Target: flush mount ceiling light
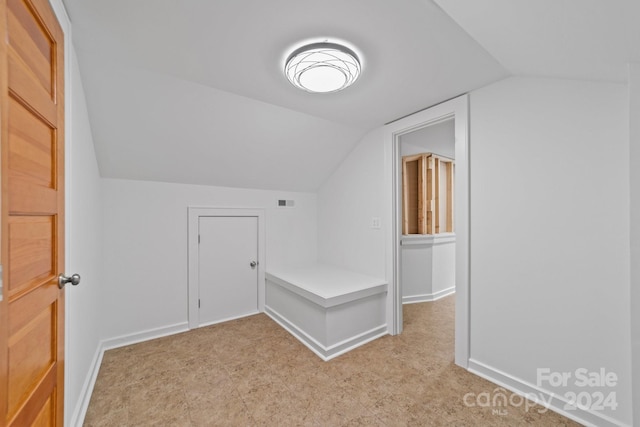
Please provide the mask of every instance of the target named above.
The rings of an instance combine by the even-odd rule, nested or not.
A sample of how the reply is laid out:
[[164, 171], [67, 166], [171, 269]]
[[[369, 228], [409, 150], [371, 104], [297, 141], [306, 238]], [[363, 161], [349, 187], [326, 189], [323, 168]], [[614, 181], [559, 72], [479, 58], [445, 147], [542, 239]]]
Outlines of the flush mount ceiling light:
[[350, 49], [337, 43], [321, 42], [306, 45], [294, 50], [288, 57], [285, 63], [285, 73], [290, 82], [295, 86], [306, 91], [316, 93], [324, 93], [340, 91], [353, 84], [360, 74], [361, 66], [358, 56]]

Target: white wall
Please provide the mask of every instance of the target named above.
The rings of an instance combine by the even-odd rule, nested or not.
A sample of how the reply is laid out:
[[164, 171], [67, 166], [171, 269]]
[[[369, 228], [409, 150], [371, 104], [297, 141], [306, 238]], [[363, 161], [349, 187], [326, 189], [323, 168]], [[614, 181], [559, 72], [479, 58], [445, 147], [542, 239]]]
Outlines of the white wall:
[[407, 245], [403, 243], [401, 250], [401, 254], [402, 260], [401, 265], [402, 271], [401, 273], [402, 283], [401, 287], [403, 302], [411, 302], [408, 297], [413, 297], [424, 296], [433, 294], [433, 275], [434, 247], [432, 243], [419, 245]]
[[630, 213], [631, 269], [631, 327], [632, 339], [633, 409], [635, 424], [640, 423], [640, 63], [631, 64], [629, 76], [629, 102], [630, 148], [630, 183], [631, 209]]
[[455, 287], [455, 238], [448, 234], [443, 236], [442, 235], [428, 236], [422, 239], [422, 243], [418, 243], [421, 238], [417, 236], [405, 237], [402, 240], [401, 255], [402, 283], [401, 287], [403, 303], [412, 302], [429, 301], [447, 294]]
[[[455, 242], [442, 244], [404, 245], [401, 249], [401, 282], [403, 302], [426, 300], [436, 297], [443, 291], [455, 286]], [[450, 119], [443, 122], [428, 126], [401, 136], [400, 141], [400, 155], [404, 156], [428, 152], [455, 159], [455, 119]], [[446, 174], [444, 166], [440, 170], [440, 212], [441, 224], [444, 224], [446, 216]]]
[[[618, 85], [561, 80], [511, 78], [471, 93], [470, 109], [471, 257], [471, 357], [517, 381], [535, 384], [537, 367], [569, 372], [581, 367], [593, 370], [603, 367], [618, 374], [617, 410], [605, 413], [620, 423], [631, 424], [629, 270], [629, 177], [626, 87]], [[386, 143], [381, 129], [369, 133], [318, 192], [319, 259], [379, 277], [385, 275], [385, 241], [381, 233], [368, 227], [371, 215], [381, 216], [384, 225], [390, 197], [384, 184]]]
[[70, 155], [70, 162], [67, 166], [68, 182], [67, 193], [70, 208], [66, 217], [69, 236], [68, 247], [68, 274], [79, 273], [82, 279], [80, 285], [76, 287], [67, 286], [66, 297], [67, 345], [66, 362], [67, 380], [66, 397], [68, 410], [65, 418], [69, 422], [78, 415], [82, 403], [80, 399], [99, 344], [100, 317], [95, 314], [100, 312], [101, 305], [102, 269], [102, 220], [100, 178], [78, 65], [73, 54], [73, 67], [71, 71], [71, 88], [72, 128], [67, 131], [67, 150], [71, 150]]
[[371, 228], [372, 217], [382, 218], [385, 211], [384, 157], [385, 157], [383, 128], [379, 128], [367, 134], [333, 174], [318, 191], [318, 257], [320, 262], [338, 266], [375, 277], [385, 278], [385, 239], [384, 230]]
[[67, 286], [65, 290], [65, 413], [64, 422], [67, 426], [76, 424], [84, 403], [84, 392], [88, 387], [99, 343], [99, 319], [96, 313], [100, 307], [101, 267], [101, 211], [100, 178], [83, 89], [71, 36], [71, 25], [61, 0], [49, 0], [65, 35], [65, 178], [65, 246], [65, 274], [80, 273], [82, 277], [81, 285], [76, 287]]
[[[620, 423], [631, 424], [630, 378], [629, 247], [629, 176], [626, 91], [625, 86], [573, 81], [511, 78], [471, 93], [471, 141], [470, 145], [471, 195], [471, 358], [520, 381], [537, 384], [537, 368], [549, 368], [553, 371], [572, 372], [582, 367], [595, 372], [602, 367], [617, 374], [619, 381], [616, 389], [619, 408], [604, 413]], [[560, 394], [566, 389], [543, 385], [547, 390]], [[570, 380], [568, 389], [580, 392], [586, 389], [573, 387]]]
[[[266, 208], [266, 270], [291, 265], [296, 267], [316, 262], [317, 234], [316, 195], [309, 193], [296, 193], [260, 190], [253, 190], [113, 179], [102, 179], [104, 234], [104, 281], [107, 292], [103, 297], [102, 335], [105, 340], [178, 325], [185, 327], [188, 318], [187, 295], [187, 206]], [[295, 208], [276, 208], [277, 199], [294, 199], [296, 204]]]
[[433, 153], [450, 158], [455, 158], [455, 123], [454, 119], [450, 119], [441, 123], [435, 124], [401, 136], [401, 155], [403, 156], [428, 152]]

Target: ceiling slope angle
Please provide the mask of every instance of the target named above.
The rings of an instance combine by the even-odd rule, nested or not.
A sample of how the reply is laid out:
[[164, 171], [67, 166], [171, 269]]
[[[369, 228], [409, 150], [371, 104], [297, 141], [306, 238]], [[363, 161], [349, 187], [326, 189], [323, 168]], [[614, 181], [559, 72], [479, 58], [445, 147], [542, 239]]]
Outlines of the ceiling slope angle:
[[[88, 105], [102, 176], [259, 188], [316, 190], [366, 132], [393, 120], [506, 77], [508, 72], [431, 0], [330, 0], [320, 2], [241, 0], [227, 1], [195, 0], [64, 0], [73, 23], [73, 35]], [[321, 41], [346, 42], [356, 50], [362, 63], [362, 73], [353, 86], [336, 93], [312, 94], [293, 87], [284, 74], [285, 57], [302, 44]], [[224, 157], [225, 167], [216, 168], [206, 156]], [[249, 177], [272, 166], [267, 178]], [[145, 153], [157, 159], [138, 162]], [[207, 105], [203, 110], [196, 110], [196, 103]], [[179, 169], [191, 161], [188, 171]], [[169, 138], [179, 133], [189, 137]], [[250, 164], [249, 173], [240, 171]], [[185, 108], [172, 108], [172, 102]], [[172, 162], [185, 158], [173, 167]], [[184, 95], [190, 93], [194, 103]]]
[[516, 75], [578, 79], [624, 83], [627, 78], [627, 63], [640, 61], [640, 0], [618, 0], [614, 1], [598, 0], [543, 0], [529, 1], [495, 0], [474, 1], [464, 0], [434, 0], [438, 5], [475, 39], [511, 73]]
[[[103, 63], [91, 62], [82, 80], [93, 90], [87, 100], [92, 116], [92, 128], [101, 175], [105, 177], [245, 188], [303, 191], [315, 191], [348, 153], [364, 133], [359, 129], [197, 84], [162, 74]], [[100, 85], [108, 79], [112, 84]]]

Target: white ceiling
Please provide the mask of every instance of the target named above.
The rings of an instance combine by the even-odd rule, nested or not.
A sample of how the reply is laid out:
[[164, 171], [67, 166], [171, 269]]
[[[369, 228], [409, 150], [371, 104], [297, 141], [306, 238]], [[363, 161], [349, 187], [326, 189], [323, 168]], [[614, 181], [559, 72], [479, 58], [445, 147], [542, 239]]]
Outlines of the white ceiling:
[[516, 75], [582, 79], [624, 83], [627, 79], [627, 63], [640, 61], [640, 1], [632, 0], [435, 0], [448, 14], [504, 66], [512, 74]]
[[171, 76], [94, 59], [84, 64], [82, 70], [88, 98], [96, 152], [102, 176], [135, 179], [247, 188], [267, 188], [296, 191], [306, 191], [319, 187], [327, 173], [327, 169], [339, 164], [362, 134], [360, 129], [237, 95]]
[[[73, 25], [73, 36], [83, 79], [101, 174], [110, 177], [241, 187], [315, 191], [366, 132], [389, 121], [505, 77], [507, 72], [433, 2], [424, 0], [326, 0], [319, 2], [292, 0], [65, 0]], [[356, 84], [344, 92], [320, 95], [299, 91], [289, 84], [282, 72], [284, 56], [300, 41], [325, 39], [349, 41], [363, 56], [363, 74]]]
[[[482, 0], [326, 0], [319, 2], [295, 0], [64, 0], [73, 23], [73, 36], [82, 75], [101, 174], [110, 177], [251, 188], [315, 191], [367, 132], [390, 121], [513, 74], [552, 76], [623, 81], [625, 58], [640, 39], [628, 16], [635, 0], [606, 1], [590, 0]], [[299, 91], [289, 84], [282, 72], [284, 57], [302, 41], [347, 40], [363, 57], [363, 76], [344, 92], [320, 95]], [[622, 14], [625, 25], [617, 25]]]

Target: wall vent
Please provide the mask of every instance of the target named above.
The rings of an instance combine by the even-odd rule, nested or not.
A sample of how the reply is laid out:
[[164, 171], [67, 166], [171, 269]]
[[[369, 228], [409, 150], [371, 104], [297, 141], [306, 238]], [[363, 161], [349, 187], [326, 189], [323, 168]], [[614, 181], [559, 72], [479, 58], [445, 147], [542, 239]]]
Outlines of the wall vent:
[[277, 202], [277, 206], [280, 207], [287, 207], [291, 208], [295, 206], [295, 204], [294, 200], [289, 200], [279, 199]]

